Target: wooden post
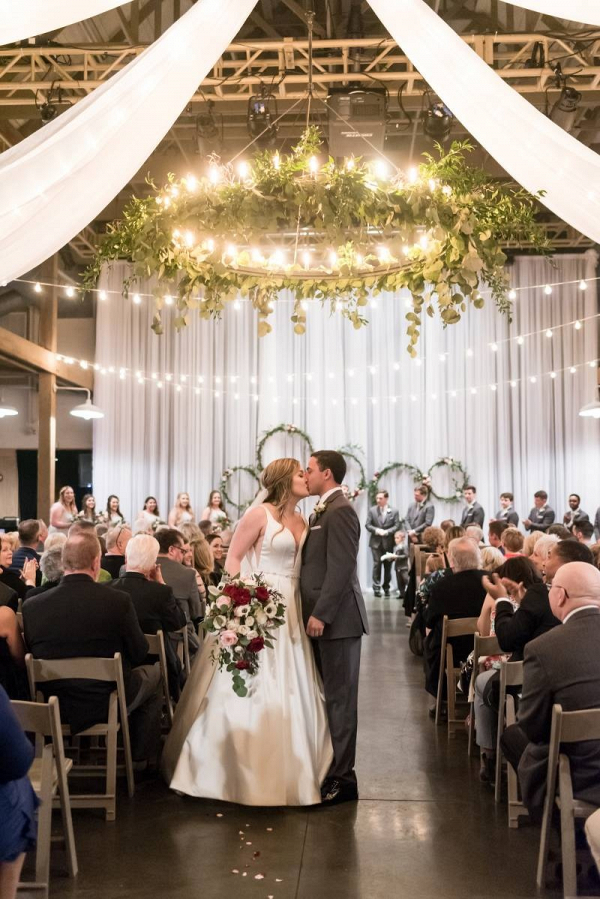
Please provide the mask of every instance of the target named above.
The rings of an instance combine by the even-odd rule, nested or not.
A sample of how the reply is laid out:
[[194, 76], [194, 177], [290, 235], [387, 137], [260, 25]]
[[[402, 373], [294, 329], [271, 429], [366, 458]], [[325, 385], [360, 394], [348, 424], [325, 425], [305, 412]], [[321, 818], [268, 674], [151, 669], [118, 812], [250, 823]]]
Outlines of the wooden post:
[[[52, 373], [40, 373], [38, 383], [38, 462], [37, 485], [37, 515], [47, 522], [50, 507], [55, 501], [56, 416], [56, 376]], [[57, 347], [58, 287], [47, 287], [40, 309], [39, 342], [45, 348], [55, 354]], [[44, 266], [42, 273], [42, 280], [56, 285], [58, 281], [58, 256], [54, 255]]]

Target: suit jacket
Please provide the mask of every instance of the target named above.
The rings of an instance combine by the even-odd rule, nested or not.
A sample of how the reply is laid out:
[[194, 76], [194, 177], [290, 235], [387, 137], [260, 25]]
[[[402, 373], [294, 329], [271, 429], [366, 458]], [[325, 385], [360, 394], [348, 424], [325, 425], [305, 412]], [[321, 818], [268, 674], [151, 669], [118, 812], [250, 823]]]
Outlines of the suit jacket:
[[195, 570], [163, 555], [159, 555], [157, 561], [160, 566], [162, 575], [165, 582], [172, 590], [175, 600], [184, 613], [187, 621], [195, 621], [202, 617], [202, 609], [198, 589]]
[[[140, 627], [131, 599], [127, 594], [104, 585], [97, 584], [87, 575], [74, 574], [64, 576], [58, 586], [43, 593], [29, 598], [23, 605], [23, 619], [26, 644], [35, 658], [56, 659], [80, 657], [97, 657], [110, 658], [117, 652], [121, 653], [126, 687], [132, 668], [143, 663], [148, 651], [148, 644]], [[111, 684], [77, 679], [47, 683], [44, 690], [45, 695], [58, 695], [62, 722], [70, 725], [74, 733], [106, 719], [108, 695], [113, 688]]]
[[573, 512], [570, 508], [564, 515], [563, 520], [564, 525], [570, 529], [572, 529], [574, 524], [590, 520], [588, 514], [580, 508], [579, 508]]
[[360, 536], [360, 526], [355, 510], [340, 490], [326, 499], [326, 510], [311, 523], [309, 533], [303, 545], [300, 584], [304, 624], [312, 614], [326, 624], [321, 639], [336, 639], [350, 637], [359, 637], [368, 632], [368, 620], [357, 573], [357, 558]]
[[547, 505], [546, 505], [540, 509], [534, 506], [531, 510], [528, 517], [532, 525], [526, 526], [526, 530], [531, 532], [538, 531], [547, 532], [548, 528], [555, 522], [555, 513], [553, 509]]
[[485, 513], [483, 508], [476, 500], [471, 508], [467, 506], [463, 511], [461, 521], [461, 526], [465, 528], [471, 525], [476, 525], [483, 528], [485, 517]]
[[[530, 741], [521, 758], [518, 771], [524, 802], [528, 808], [538, 809], [543, 805], [553, 704], [559, 703], [565, 712], [600, 707], [600, 609], [592, 608], [578, 611], [566, 623], [549, 631], [527, 645], [524, 657], [524, 686], [518, 714], [518, 724]], [[574, 796], [600, 806], [600, 741], [586, 741], [580, 743], [564, 745], [563, 751], [570, 757]]]
[[113, 579], [119, 578], [121, 568], [126, 564], [125, 556], [121, 554], [104, 554], [101, 559], [101, 568], [109, 573]]
[[0, 606], [9, 606], [15, 613], [18, 608], [18, 602], [19, 596], [15, 590], [5, 584], [0, 582]]
[[425, 529], [433, 524], [435, 513], [435, 507], [431, 502], [425, 501], [422, 505], [414, 502], [409, 506], [405, 520], [407, 530], [414, 531], [417, 535], [421, 535]]
[[495, 519], [502, 521], [506, 521], [508, 525], [514, 527], [518, 527], [519, 523], [519, 516], [512, 505], [505, 509], [500, 509], [496, 514]]
[[495, 633], [502, 651], [511, 653], [510, 661], [521, 661], [526, 644], [561, 623], [553, 614], [549, 602], [547, 585], [540, 583], [531, 585], [516, 611], [509, 600], [505, 601], [500, 600], [496, 603], [495, 622]]
[[[367, 520], [365, 527], [370, 534], [369, 546], [372, 548], [380, 548], [386, 552], [392, 551], [394, 547], [394, 534], [400, 528], [399, 515], [398, 510], [388, 506], [385, 518], [382, 523], [379, 513], [379, 507], [376, 505], [369, 509]], [[374, 532], [378, 529], [385, 529], [385, 535], [379, 535]]]

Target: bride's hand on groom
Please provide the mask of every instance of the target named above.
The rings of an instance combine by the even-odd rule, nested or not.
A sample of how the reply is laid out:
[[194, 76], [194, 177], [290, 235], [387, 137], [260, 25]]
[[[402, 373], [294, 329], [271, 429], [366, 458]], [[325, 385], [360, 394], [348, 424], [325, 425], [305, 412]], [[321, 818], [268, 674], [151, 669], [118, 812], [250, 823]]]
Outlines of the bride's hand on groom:
[[310, 616], [307, 623], [306, 632], [309, 637], [314, 638], [321, 637], [323, 633], [325, 625], [323, 621], [313, 616]]

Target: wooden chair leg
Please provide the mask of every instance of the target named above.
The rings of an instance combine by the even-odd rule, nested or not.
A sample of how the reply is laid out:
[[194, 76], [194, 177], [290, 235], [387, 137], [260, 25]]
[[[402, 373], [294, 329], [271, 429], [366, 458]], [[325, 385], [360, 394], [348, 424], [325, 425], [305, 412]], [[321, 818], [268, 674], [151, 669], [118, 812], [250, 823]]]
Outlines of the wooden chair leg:
[[440, 654], [440, 668], [438, 680], [438, 685], [436, 701], [436, 708], [435, 723], [437, 727], [441, 722], [441, 716], [443, 697], [443, 688], [445, 672], [445, 651], [444, 654]]
[[539, 890], [544, 890], [546, 881], [548, 858], [554, 800], [554, 796], [550, 797], [546, 795], [545, 800], [541, 830], [536, 879], [536, 885]]
[[107, 805], [105, 811], [105, 819], [108, 821], [114, 821], [116, 816], [116, 785], [118, 717], [117, 712], [117, 698], [116, 694], [112, 694], [110, 698], [109, 715], [108, 714], [109, 731], [106, 738], [107, 742], [106, 750], [107, 754], [106, 785]]
[[52, 747], [49, 743], [44, 749], [42, 756], [42, 773], [41, 778], [42, 790], [38, 812], [38, 826], [35, 869], [36, 873], [36, 885], [43, 885], [44, 895], [48, 895], [50, 867], [52, 804], [53, 756]]
[[566, 756], [561, 755], [559, 765], [560, 826], [561, 832], [561, 848], [563, 887], [564, 897], [577, 897], [577, 892], [576, 850], [575, 835], [575, 821], [573, 813], [573, 803], [572, 786], [569, 763]]
[[446, 673], [447, 695], [447, 720], [448, 738], [450, 739], [454, 734], [456, 714], [456, 690], [455, 673], [453, 664], [452, 651], [449, 645], [447, 649]]

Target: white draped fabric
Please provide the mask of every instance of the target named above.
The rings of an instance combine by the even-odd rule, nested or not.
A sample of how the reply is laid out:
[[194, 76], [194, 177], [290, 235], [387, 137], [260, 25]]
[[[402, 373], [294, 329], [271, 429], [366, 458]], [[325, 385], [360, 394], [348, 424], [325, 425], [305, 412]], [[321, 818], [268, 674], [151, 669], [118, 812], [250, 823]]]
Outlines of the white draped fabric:
[[[489, 303], [483, 311], [471, 310], [461, 324], [444, 329], [438, 320], [427, 320], [423, 330], [420, 367], [405, 352], [404, 294], [381, 296], [368, 314], [370, 325], [360, 331], [317, 305], [309, 310], [306, 336], [294, 336], [289, 319], [291, 305], [283, 298], [274, 311], [274, 333], [258, 340], [254, 310], [242, 301], [240, 312], [228, 305], [222, 322], [204, 322], [191, 315], [187, 329], [176, 335], [167, 312], [165, 334], [159, 338], [150, 331], [152, 312], [147, 300], [139, 307], [115, 295], [98, 306], [96, 362], [117, 372], [96, 375], [95, 400], [107, 413], [94, 429], [94, 489], [101, 505], [109, 493], [119, 494], [123, 511], [133, 520], [147, 494], [154, 494], [164, 515], [180, 490], [189, 490], [195, 511], [205, 506], [210, 488], [218, 487], [223, 468], [254, 463], [257, 441], [264, 431], [287, 421], [307, 430], [317, 448], [356, 444], [363, 450], [368, 477], [390, 461], [409, 462], [426, 471], [438, 458], [452, 455], [466, 466], [489, 518], [497, 509], [499, 492], [512, 489], [520, 515], [530, 510], [534, 490], [547, 488], [554, 509], [563, 516], [569, 491], [581, 493], [584, 508], [591, 514], [600, 503], [600, 422], [578, 417], [579, 407], [595, 398], [596, 370], [586, 365], [551, 379], [548, 373], [598, 358], [597, 318], [580, 328], [556, 326], [598, 313], [595, 281], [581, 292], [576, 283], [555, 288], [549, 297], [536, 285], [595, 276], [596, 253], [556, 256], [556, 267], [537, 257], [516, 257], [510, 280], [520, 290], [512, 325]], [[277, 434], [265, 446], [265, 463], [284, 453], [305, 459], [308, 451], [300, 439]], [[409, 476], [392, 474], [385, 479], [393, 504], [405, 512], [413, 492]], [[140, 386], [134, 375], [119, 379], [119, 367], [173, 377], [160, 388], [151, 380]], [[234, 475], [229, 483], [233, 499], [250, 497], [255, 486], [247, 475]], [[129, 266], [122, 262], [101, 279], [100, 287], [119, 291]], [[436, 521], [461, 515], [462, 504], [436, 502]], [[452, 493], [446, 470], [433, 472], [433, 486], [440, 495]], [[551, 339], [543, 333], [525, 338], [523, 346], [502, 339], [553, 327]], [[358, 497], [356, 511], [364, 522], [367, 510], [367, 496]], [[368, 551], [361, 554], [361, 580], [366, 581]], [[347, 479], [351, 487], [358, 476], [352, 464]], [[505, 382], [520, 379], [513, 389]], [[496, 340], [499, 352], [489, 349]]]
[[0, 0], [0, 46], [46, 33], [103, 13], [123, 4], [128, 0], [16, 0]]
[[423, 0], [369, 0], [373, 10], [430, 86], [443, 100], [469, 132], [516, 181], [531, 192], [546, 191], [543, 203], [563, 220], [596, 241], [600, 241], [600, 157], [545, 116], [499, 77]]
[[600, 7], [597, 0], [508, 0], [515, 5], [539, 13], [590, 25], [600, 26]]
[[51, 122], [0, 156], [0, 280], [9, 281], [28, 271], [60, 249], [104, 209], [142, 165], [171, 126], [210, 68], [231, 41], [253, 8], [255, 0], [200, 0], [150, 47], [102, 86]]

